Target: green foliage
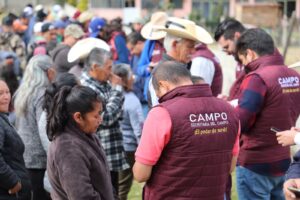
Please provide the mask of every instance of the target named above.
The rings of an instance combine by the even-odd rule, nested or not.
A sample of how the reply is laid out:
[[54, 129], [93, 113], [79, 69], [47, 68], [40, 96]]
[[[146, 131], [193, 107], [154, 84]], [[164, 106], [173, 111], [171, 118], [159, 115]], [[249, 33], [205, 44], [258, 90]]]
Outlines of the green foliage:
[[88, 8], [88, 2], [90, 1], [86, 0], [79, 0], [79, 2], [77, 6], [77, 8], [81, 11], [86, 11]]
[[77, 3], [77, 0], [67, 0], [67, 3], [71, 5], [76, 7]]
[[199, 9], [193, 9], [189, 16], [189, 20], [193, 21], [197, 24], [200, 24], [200, 21], [202, 17], [201, 13]]
[[206, 26], [210, 28], [209, 29], [213, 31], [219, 23], [221, 18], [223, 14], [223, 10], [224, 0], [218, 0], [216, 4], [212, 3], [211, 2], [210, 13], [209, 19], [206, 22]]
[[66, 2], [66, 0], [56, 0], [55, 2], [60, 5], [64, 5]]

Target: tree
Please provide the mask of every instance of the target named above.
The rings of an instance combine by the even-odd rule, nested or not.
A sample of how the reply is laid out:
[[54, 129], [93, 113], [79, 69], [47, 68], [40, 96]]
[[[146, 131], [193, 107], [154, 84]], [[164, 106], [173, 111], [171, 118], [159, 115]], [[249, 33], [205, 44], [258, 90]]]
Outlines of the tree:
[[79, 2], [77, 6], [77, 7], [80, 11], [84, 11], [88, 9], [88, 2], [90, 1], [86, 0], [79, 0]]
[[76, 7], [77, 3], [77, 0], [67, 0], [67, 3], [71, 5]]

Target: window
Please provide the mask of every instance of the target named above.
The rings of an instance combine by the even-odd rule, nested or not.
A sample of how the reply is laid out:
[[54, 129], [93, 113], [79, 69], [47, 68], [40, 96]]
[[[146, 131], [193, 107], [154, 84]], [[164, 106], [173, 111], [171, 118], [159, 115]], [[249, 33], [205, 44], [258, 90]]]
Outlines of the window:
[[135, 7], [135, 0], [91, 0], [91, 7], [94, 8], [118, 8], [131, 7]]

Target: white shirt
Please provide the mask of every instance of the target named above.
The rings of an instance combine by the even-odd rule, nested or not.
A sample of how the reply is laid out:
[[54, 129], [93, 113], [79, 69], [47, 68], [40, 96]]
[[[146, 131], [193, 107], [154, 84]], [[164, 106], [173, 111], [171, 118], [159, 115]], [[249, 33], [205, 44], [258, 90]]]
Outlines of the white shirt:
[[159, 104], [158, 99], [158, 97], [156, 95], [152, 82], [152, 76], [149, 81], [149, 89], [151, 100], [152, 107], [153, 107]]
[[202, 57], [197, 57], [192, 60], [192, 63], [190, 71], [193, 76], [199, 76], [203, 78], [205, 82], [211, 85], [214, 77], [215, 70], [214, 63], [210, 60], [206, 58]]
[[294, 142], [296, 145], [300, 145], [300, 132], [297, 132], [297, 133], [294, 138]]

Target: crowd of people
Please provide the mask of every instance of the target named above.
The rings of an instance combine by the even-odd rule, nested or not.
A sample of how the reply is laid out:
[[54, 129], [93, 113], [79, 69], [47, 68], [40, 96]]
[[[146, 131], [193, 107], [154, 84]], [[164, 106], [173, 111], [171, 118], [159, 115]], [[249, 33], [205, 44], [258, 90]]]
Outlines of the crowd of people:
[[[0, 35], [0, 200], [64, 200], [115, 199], [126, 200], [134, 179], [139, 182], [145, 182], [142, 198], [146, 200], [175, 199], [231, 200], [232, 179], [231, 173], [236, 172], [237, 191], [239, 200], [268, 199], [297, 199], [297, 189], [300, 195], [300, 152], [291, 161], [290, 146], [300, 143], [300, 129], [294, 126], [300, 113], [300, 74], [287, 67], [271, 36], [261, 28], [247, 29], [236, 19], [226, 19], [217, 26], [213, 37], [202, 27], [190, 20], [174, 17], [160, 11], [154, 13], [146, 24], [133, 24], [131, 33], [125, 33], [121, 17], [109, 21], [88, 11], [82, 12], [78, 11], [68, 17], [60, 6], [54, 6], [51, 14], [41, 5], [34, 7], [29, 3], [19, 17], [10, 12], [2, 20]], [[218, 58], [207, 46], [215, 41], [229, 55], [233, 56], [237, 62], [236, 79], [231, 87], [229, 96], [222, 94], [223, 78], [222, 67]]]

